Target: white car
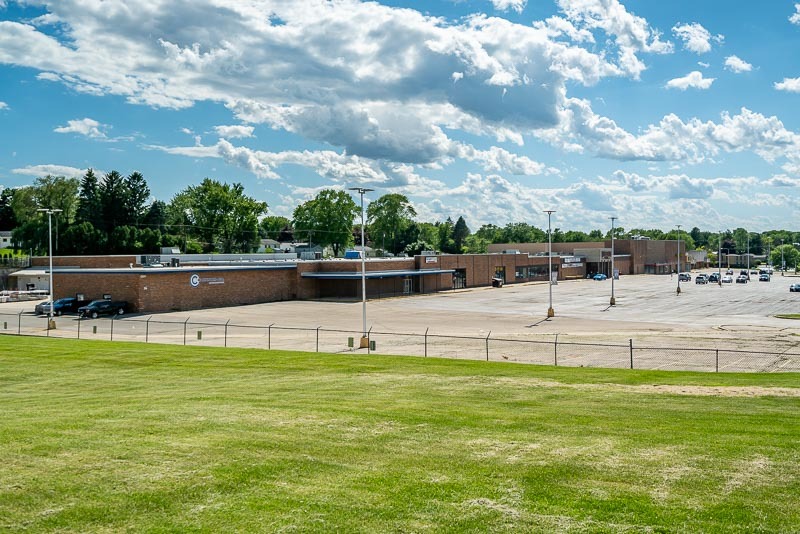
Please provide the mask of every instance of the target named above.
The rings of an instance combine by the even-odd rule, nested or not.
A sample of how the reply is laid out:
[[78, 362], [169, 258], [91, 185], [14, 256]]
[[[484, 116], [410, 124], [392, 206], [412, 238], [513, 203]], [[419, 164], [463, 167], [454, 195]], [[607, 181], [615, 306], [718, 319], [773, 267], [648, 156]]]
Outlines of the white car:
[[724, 275], [722, 278], [722, 283], [733, 283], [733, 277], [730, 275]]

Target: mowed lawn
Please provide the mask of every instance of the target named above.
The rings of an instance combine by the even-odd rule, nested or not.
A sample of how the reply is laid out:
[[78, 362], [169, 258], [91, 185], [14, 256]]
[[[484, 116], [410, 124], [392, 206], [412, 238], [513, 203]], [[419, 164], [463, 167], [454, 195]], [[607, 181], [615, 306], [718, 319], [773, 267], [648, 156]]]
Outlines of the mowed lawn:
[[525, 365], [353, 354], [336, 355], [167, 346], [0, 336], [0, 531], [165, 531], [246, 532], [258, 531], [421, 532], [425, 531], [592, 532], [784, 532], [800, 530], [800, 382], [797, 374], [727, 375], [538, 367]]

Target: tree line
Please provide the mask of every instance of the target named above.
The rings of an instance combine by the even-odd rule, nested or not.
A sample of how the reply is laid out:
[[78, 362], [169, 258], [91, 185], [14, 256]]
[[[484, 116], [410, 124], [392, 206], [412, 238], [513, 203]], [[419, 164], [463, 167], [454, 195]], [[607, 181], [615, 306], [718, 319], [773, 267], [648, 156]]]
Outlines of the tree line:
[[[347, 248], [361, 242], [360, 207], [346, 190], [326, 189], [294, 209], [292, 219], [268, 214], [268, 204], [247, 195], [240, 183], [229, 184], [206, 178], [199, 184], [186, 187], [167, 202], [153, 199], [145, 177], [137, 171], [125, 176], [114, 170], [99, 177], [89, 168], [81, 179], [49, 176], [38, 178], [29, 186], [3, 190], [0, 194], [0, 230], [12, 230], [13, 248], [37, 254], [46, 254], [48, 243], [47, 217], [36, 210], [42, 207], [63, 210], [53, 215], [54, 254], [63, 255], [108, 254], [157, 254], [160, 247], [176, 247], [187, 253], [248, 253], [258, 250], [262, 239], [269, 238], [280, 243], [299, 242], [331, 249], [337, 257]], [[524, 222], [507, 223], [504, 227], [486, 223], [473, 233], [462, 216], [438, 222], [418, 222], [416, 210], [405, 195], [390, 192], [367, 204], [365, 243], [383, 253], [412, 256], [426, 249], [446, 253], [485, 253], [489, 244], [547, 242], [547, 231]], [[656, 240], [684, 240], [687, 250], [705, 249], [714, 261], [718, 252], [760, 255], [770, 253], [774, 264], [779, 265], [781, 253], [787, 266], [794, 266], [800, 258], [794, 243], [800, 243], [800, 233], [778, 230], [758, 233], [739, 228], [717, 232], [702, 231], [697, 227], [684, 231], [615, 227], [615, 239], [644, 237]], [[610, 239], [612, 232], [598, 229], [587, 232], [553, 228], [552, 242], [585, 242]]]

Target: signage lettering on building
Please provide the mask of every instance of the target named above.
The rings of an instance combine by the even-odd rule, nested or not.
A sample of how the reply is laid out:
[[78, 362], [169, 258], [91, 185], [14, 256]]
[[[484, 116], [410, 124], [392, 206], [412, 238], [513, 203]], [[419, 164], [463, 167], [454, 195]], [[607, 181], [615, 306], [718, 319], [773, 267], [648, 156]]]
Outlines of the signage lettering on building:
[[426, 263], [437, 263], [438, 259], [437, 257], [433, 256], [426, 256]]
[[197, 274], [191, 274], [189, 282], [192, 287], [197, 287], [201, 284], [217, 285], [224, 284], [224, 277], [201, 277]]

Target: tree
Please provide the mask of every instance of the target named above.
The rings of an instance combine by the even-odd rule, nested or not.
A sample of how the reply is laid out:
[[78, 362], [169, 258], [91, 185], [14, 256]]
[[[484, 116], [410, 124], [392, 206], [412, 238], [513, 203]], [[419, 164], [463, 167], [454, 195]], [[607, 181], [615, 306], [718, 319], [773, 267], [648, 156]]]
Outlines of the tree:
[[17, 221], [13, 211], [12, 202], [14, 189], [4, 188], [0, 194], [0, 231], [6, 231], [13, 230], [17, 225]]
[[471, 233], [462, 215], [459, 217], [453, 229], [453, 234], [452, 236], [456, 253], [461, 253], [463, 249], [465, 240]]
[[449, 217], [442, 223], [437, 223], [437, 238], [438, 250], [447, 253], [456, 253], [455, 244], [452, 238], [454, 226], [453, 220]]
[[281, 233], [282, 234], [285, 229], [290, 227], [291, 222], [288, 218], [279, 216], [265, 216], [259, 223], [259, 234], [261, 238], [268, 239], [272, 239], [278, 241], [283, 241]]
[[471, 254], [483, 254], [487, 252], [489, 241], [476, 233], [467, 236], [464, 242], [464, 253]]
[[164, 233], [166, 231], [167, 213], [167, 206], [165, 202], [158, 200], [152, 202], [143, 218], [142, 223], [145, 227]]
[[126, 195], [123, 207], [125, 214], [125, 222], [126, 224], [138, 227], [142, 219], [145, 215], [147, 211], [147, 207], [146, 203], [150, 195], [150, 190], [141, 172], [135, 171], [125, 178], [125, 191]]
[[800, 258], [800, 253], [794, 245], [790, 244], [777, 245], [772, 249], [770, 254], [771, 264], [781, 267], [792, 268], [798, 265]]
[[76, 221], [80, 223], [85, 222], [91, 223], [94, 228], [102, 227], [102, 206], [100, 198], [99, 183], [97, 178], [92, 168], [89, 168], [81, 179], [78, 197], [78, 205], [76, 215]]
[[117, 226], [121, 226], [128, 222], [128, 215], [125, 208], [128, 196], [127, 183], [124, 177], [117, 170], [113, 170], [106, 174], [98, 187], [100, 211], [101, 217], [97, 222], [96, 227], [102, 230], [109, 235]]
[[359, 214], [360, 208], [346, 191], [327, 189], [319, 192], [315, 198], [297, 206], [293, 214], [293, 223], [296, 235], [308, 236], [313, 233], [314, 243], [323, 246], [332, 246], [335, 256], [339, 255], [340, 250], [353, 242], [352, 232], [354, 219]]
[[403, 250], [407, 243], [401, 239], [413, 222], [413, 218], [417, 215], [415, 210], [405, 195], [393, 193], [384, 195], [369, 204], [367, 208], [367, 220], [370, 235], [375, 239], [381, 238], [381, 247], [395, 254]]
[[70, 225], [64, 233], [62, 239], [62, 253], [68, 255], [82, 255], [97, 254], [106, 251], [106, 235], [101, 231], [97, 229], [89, 222], [80, 222], [75, 224]]
[[[256, 248], [258, 243], [258, 218], [267, 212], [267, 204], [244, 195], [244, 187], [240, 183], [228, 184], [205, 178], [200, 185], [188, 187], [173, 198], [168, 209], [170, 224], [182, 227], [192, 237], [198, 238], [206, 252], [221, 251], [226, 253], [235, 252], [250, 252]], [[188, 239], [183, 245], [187, 248]]]

